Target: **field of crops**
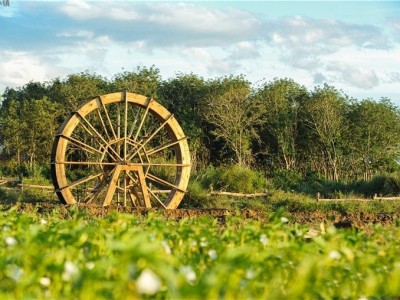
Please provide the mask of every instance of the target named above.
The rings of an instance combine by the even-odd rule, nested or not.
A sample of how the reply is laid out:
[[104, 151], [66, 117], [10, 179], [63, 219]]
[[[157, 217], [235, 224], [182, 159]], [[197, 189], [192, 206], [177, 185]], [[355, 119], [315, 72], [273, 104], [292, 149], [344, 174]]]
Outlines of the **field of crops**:
[[269, 216], [264, 220], [249, 219], [240, 215], [228, 216], [222, 220], [210, 217], [184, 218], [180, 219], [168, 218], [157, 213], [151, 213], [146, 216], [118, 213], [111, 213], [104, 217], [98, 217], [74, 210], [63, 216], [56, 210], [46, 214], [30, 213], [19, 213], [14, 210], [0, 212], [0, 299], [127, 299], [149, 298], [186, 299], [216, 299], [220, 298], [271, 299], [295, 298], [312, 299], [348, 298], [357, 299], [400, 296], [400, 223], [398, 219], [390, 226], [366, 225], [364, 229], [337, 229], [327, 222], [317, 226], [296, 224], [280, 212]]

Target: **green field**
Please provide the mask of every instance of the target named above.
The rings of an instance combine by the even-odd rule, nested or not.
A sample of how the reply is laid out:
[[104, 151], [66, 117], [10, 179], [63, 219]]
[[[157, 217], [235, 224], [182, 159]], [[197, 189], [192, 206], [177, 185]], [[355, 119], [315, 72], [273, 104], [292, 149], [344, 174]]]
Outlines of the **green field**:
[[395, 298], [400, 297], [400, 220], [389, 226], [366, 224], [364, 228], [354, 229], [337, 229], [329, 222], [318, 225], [297, 224], [281, 212], [268, 215], [263, 220], [248, 219], [239, 214], [220, 219], [208, 217], [174, 219], [165, 217], [157, 213], [151, 213], [145, 216], [118, 213], [112, 213], [104, 217], [96, 217], [84, 211], [72, 210], [62, 215], [58, 209], [47, 213], [20, 213], [12, 209], [0, 213], [0, 299], [136, 299], [140, 298], [179, 299], [327, 299], [337, 298], [360, 299]]

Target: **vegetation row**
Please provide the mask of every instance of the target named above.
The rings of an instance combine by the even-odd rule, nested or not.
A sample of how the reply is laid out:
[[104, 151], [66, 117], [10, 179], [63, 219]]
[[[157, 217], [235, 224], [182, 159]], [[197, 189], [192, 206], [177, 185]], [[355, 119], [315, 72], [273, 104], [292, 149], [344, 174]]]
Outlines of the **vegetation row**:
[[[1, 97], [0, 116], [0, 176], [23, 175], [49, 177], [48, 167], [51, 148], [55, 132], [66, 117], [93, 96], [124, 90], [155, 98], [170, 110], [175, 115], [189, 139], [194, 169], [193, 173], [197, 186], [203, 189], [228, 189], [248, 192], [264, 190], [272, 186], [311, 194], [319, 191], [330, 195], [341, 191], [358, 193], [368, 196], [374, 193], [396, 194], [400, 188], [397, 178], [400, 137], [400, 111], [389, 99], [384, 98], [377, 101], [370, 99], [353, 99], [334, 87], [325, 84], [310, 90], [290, 79], [277, 79], [252, 85], [244, 76], [228, 76], [210, 79], [205, 79], [195, 74], [177, 74], [174, 78], [162, 79], [157, 68], [151, 67], [120, 73], [110, 79], [88, 73], [72, 74], [63, 79], [57, 78], [48, 82], [30, 82], [19, 88], [7, 88]], [[243, 180], [243, 176], [249, 177], [249, 181]]]

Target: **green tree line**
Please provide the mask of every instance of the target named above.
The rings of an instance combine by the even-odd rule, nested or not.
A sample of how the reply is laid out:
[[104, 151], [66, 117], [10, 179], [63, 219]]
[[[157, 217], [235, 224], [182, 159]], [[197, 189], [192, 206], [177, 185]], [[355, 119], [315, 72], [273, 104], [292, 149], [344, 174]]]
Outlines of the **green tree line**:
[[0, 149], [2, 173], [13, 173], [22, 167], [33, 172], [35, 167], [49, 165], [51, 148], [56, 130], [67, 116], [92, 97], [112, 92], [125, 90], [154, 98], [168, 108], [177, 118], [189, 140], [195, 172], [209, 165], [239, 165], [249, 167], [268, 175], [277, 172], [294, 172], [304, 176], [315, 175], [332, 181], [369, 180], [375, 175], [392, 172], [398, 168], [400, 137], [400, 111], [389, 99], [383, 98], [378, 101], [370, 99], [355, 100], [333, 87], [326, 84], [310, 90], [290, 79], [276, 79], [256, 85], [251, 83], [243, 76], [227, 76], [210, 79], [205, 79], [195, 74], [176, 74], [173, 78], [163, 79], [156, 67], [145, 67], [117, 74], [111, 79], [87, 72], [70, 75], [63, 79], [57, 78], [48, 82], [30, 82], [19, 88], [6, 88], [1, 98], [0, 115]]

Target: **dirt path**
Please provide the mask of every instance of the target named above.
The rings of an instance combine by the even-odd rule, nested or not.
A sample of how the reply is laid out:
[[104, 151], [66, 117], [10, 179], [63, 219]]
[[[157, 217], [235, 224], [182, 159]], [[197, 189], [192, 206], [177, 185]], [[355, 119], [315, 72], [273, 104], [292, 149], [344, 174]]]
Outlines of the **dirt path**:
[[[238, 211], [234, 211], [225, 209], [184, 209], [168, 210], [146, 209], [138, 209], [126, 207], [111, 207], [107, 208], [96, 206], [83, 205], [78, 207], [70, 207], [61, 205], [57, 202], [47, 202], [25, 203], [20, 202], [16, 204], [0, 205], [1, 210], [6, 211], [12, 208], [21, 213], [31, 213], [46, 214], [56, 210], [63, 216], [71, 215], [71, 211], [78, 209], [83, 211], [89, 215], [101, 217], [113, 212], [130, 213], [141, 215], [146, 215], [150, 213], [154, 213], [161, 214], [169, 218], [175, 219], [199, 217], [208, 215], [217, 218], [223, 223], [227, 216], [233, 215], [237, 215]], [[375, 214], [371, 213], [341, 213], [333, 211], [328, 213], [318, 211], [316, 212], [285, 212], [284, 215], [288, 218], [290, 223], [296, 223], [314, 225], [316, 226], [322, 223], [329, 223], [338, 228], [361, 228], [375, 224], [380, 224], [390, 226], [396, 225], [399, 226], [400, 222], [400, 212], [396, 213]], [[240, 210], [241, 216], [267, 222], [272, 215], [269, 213], [252, 210]]]

